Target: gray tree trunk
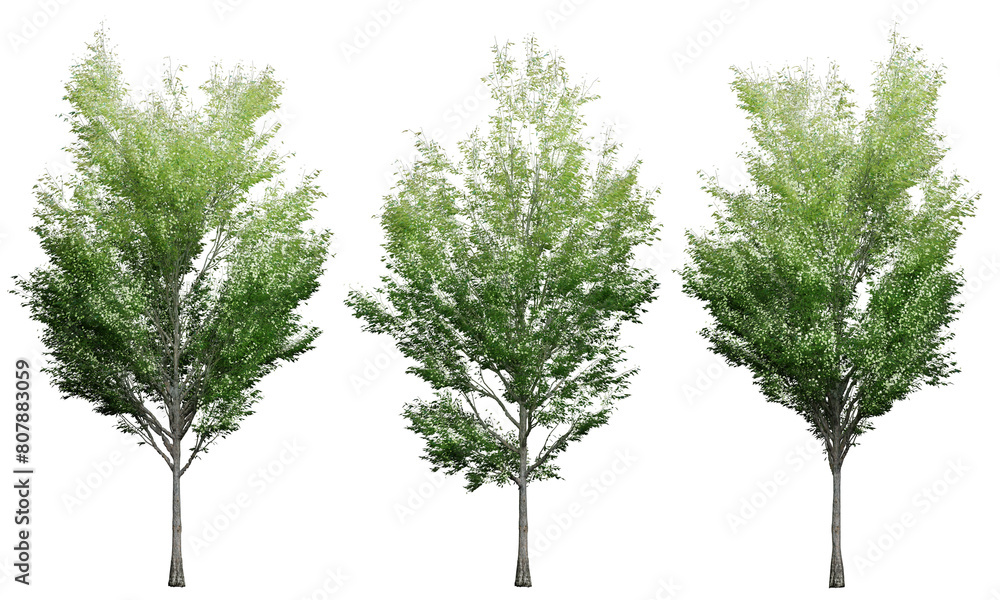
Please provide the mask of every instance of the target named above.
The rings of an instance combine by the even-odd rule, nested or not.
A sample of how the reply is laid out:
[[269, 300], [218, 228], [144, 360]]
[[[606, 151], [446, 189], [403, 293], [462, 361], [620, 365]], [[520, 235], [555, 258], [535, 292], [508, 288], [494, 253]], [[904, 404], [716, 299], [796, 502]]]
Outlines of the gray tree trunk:
[[172, 469], [173, 481], [172, 524], [172, 537], [171, 556], [168, 586], [173, 587], [185, 587], [182, 558], [181, 529], [180, 476], [181, 466], [176, 458]]
[[524, 402], [519, 402], [519, 476], [516, 480], [519, 493], [519, 514], [518, 553], [515, 580], [515, 587], [531, 587], [531, 582], [529, 565], [528, 546], [527, 488], [528, 484], [528, 468], [527, 461], [528, 449], [527, 445], [528, 413]]
[[515, 580], [515, 586], [520, 587], [531, 587], [531, 581], [529, 565], [528, 546], [527, 492], [527, 483], [526, 481], [518, 486], [519, 494], [519, 520], [518, 553]]
[[841, 548], [841, 465], [831, 466], [833, 477], [833, 493], [832, 516], [832, 553], [830, 571], [829, 588], [844, 588], [844, 569]]

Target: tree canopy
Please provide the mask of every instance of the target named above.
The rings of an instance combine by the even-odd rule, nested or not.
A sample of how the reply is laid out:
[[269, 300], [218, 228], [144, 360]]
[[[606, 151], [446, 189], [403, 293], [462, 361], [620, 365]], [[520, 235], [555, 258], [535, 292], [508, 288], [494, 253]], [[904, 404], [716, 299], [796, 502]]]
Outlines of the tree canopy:
[[[485, 136], [476, 131], [460, 144], [461, 159], [451, 162], [437, 143], [417, 135], [418, 161], [403, 172], [393, 194], [388, 197], [381, 220], [386, 236], [384, 262], [389, 271], [376, 293], [353, 290], [348, 301], [369, 330], [394, 336], [402, 352], [418, 364], [409, 369], [437, 390], [437, 398], [407, 407], [413, 429], [428, 439], [428, 458], [437, 466], [466, 473], [470, 490], [489, 480], [502, 485], [517, 480], [517, 435], [501, 426], [504, 420], [515, 428], [564, 428], [560, 435], [549, 436], [527, 468], [530, 480], [555, 475], [552, 458], [591, 429], [606, 422], [613, 402], [624, 396], [626, 380], [635, 370], [618, 370], [624, 354], [617, 342], [622, 322], [636, 321], [657, 286], [650, 271], [633, 266], [633, 247], [653, 240], [652, 196], [637, 187], [638, 161], [621, 170], [614, 168], [618, 144], [605, 139], [592, 169], [587, 163], [590, 138], [582, 137], [580, 107], [596, 98], [582, 85], [571, 84], [560, 60], [542, 53], [530, 40], [522, 71], [505, 47], [497, 49], [493, 73], [485, 79], [498, 106]], [[477, 401], [489, 401], [501, 411], [496, 421], [480, 410]], [[527, 409], [526, 423], [516, 417], [519, 405]]]
[[[34, 230], [49, 261], [16, 283], [33, 317], [44, 326], [42, 339], [50, 359], [46, 370], [64, 397], [85, 398], [98, 413], [116, 417], [119, 428], [154, 448], [178, 477], [215, 441], [235, 431], [260, 395], [255, 385], [282, 361], [292, 361], [311, 347], [320, 330], [303, 322], [297, 308], [316, 291], [326, 256], [330, 233], [305, 228], [317, 199], [323, 196], [311, 172], [294, 188], [278, 180], [286, 157], [272, 141], [280, 125], [261, 123], [276, 108], [281, 87], [270, 68], [259, 71], [242, 67], [226, 72], [216, 66], [200, 89], [205, 103], [196, 109], [178, 75], [182, 69], [166, 69], [161, 88], [138, 98], [131, 93], [104, 31], [99, 31], [87, 57], [73, 67], [66, 89], [74, 171], [64, 178], [43, 177], [34, 189], [38, 202]], [[195, 434], [185, 457], [180, 444], [190, 430]]]
[[[706, 176], [706, 189], [718, 202], [712, 231], [688, 234], [691, 261], [682, 270], [685, 292], [705, 302], [714, 322], [702, 332], [714, 350], [734, 365], [749, 367], [766, 398], [798, 411], [822, 439], [839, 427], [846, 443], [839, 451], [843, 454], [872, 420], [922, 385], [937, 385], [958, 370], [946, 345], [953, 335], [946, 329], [960, 310], [957, 295], [963, 275], [950, 263], [963, 220], [972, 214], [973, 197], [960, 192], [964, 178], [942, 171], [942, 135], [934, 129], [935, 106], [943, 70], [928, 66], [913, 47], [895, 39], [892, 54], [876, 71], [873, 106], [858, 120], [850, 87], [840, 79], [835, 65], [823, 80], [809, 70], [793, 68], [763, 75], [738, 70], [734, 86], [757, 145], [741, 154], [753, 183], [736, 192], [723, 188], [717, 178]], [[843, 406], [831, 414], [828, 399], [844, 397]]]
[[807, 67], [762, 73], [737, 69], [733, 87], [749, 122], [754, 143], [742, 154], [752, 183], [740, 190], [726, 190], [715, 177], [703, 174], [705, 189], [716, 203], [710, 230], [688, 233], [690, 261], [681, 269], [685, 293], [704, 302], [712, 321], [701, 333], [730, 365], [748, 367], [766, 399], [793, 409], [806, 420], [812, 433], [823, 442], [835, 478], [837, 545], [839, 541], [839, 474], [844, 458], [873, 420], [923, 385], [939, 385], [958, 370], [948, 343], [953, 336], [948, 327], [958, 315], [962, 272], [952, 264], [956, 241], [973, 209], [974, 196], [961, 191], [965, 180], [941, 166], [945, 150], [942, 136], [935, 128], [936, 103], [944, 69], [927, 63], [918, 50], [894, 35], [890, 57], [876, 68], [872, 104], [862, 115], [856, 113], [852, 89], [841, 79], [835, 64], [823, 78]]
[[[530, 38], [521, 65], [510, 54], [510, 44], [495, 48], [493, 71], [484, 80], [497, 107], [485, 134], [477, 130], [459, 144], [460, 158], [451, 161], [438, 143], [416, 134], [417, 161], [403, 169], [381, 215], [387, 273], [374, 291], [352, 290], [347, 301], [368, 331], [392, 335], [403, 354], [416, 363], [408, 371], [432, 385], [434, 398], [413, 401], [404, 408], [409, 427], [426, 441], [425, 459], [449, 473], [463, 473], [470, 491], [488, 482], [518, 485], [522, 494], [522, 542], [516, 585], [531, 585], [527, 576], [525, 490], [529, 482], [559, 476], [555, 459], [571, 443], [607, 422], [615, 402], [624, 397], [633, 368], [623, 368], [624, 352], [618, 341], [622, 323], [636, 322], [657, 288], [652, 272], [634, 265], [634, 247], [653, 241], [657, 230], [650, 209], [654, 195], [637, 186], [638, 160], [620, 169], [615, 165], [619, 146], [607, 135], [596, 148], [583, 132], [582, 106], [596, 98], [585, 85], [571, 82], [559, 57], [541, 52]], [[543, 438], [529, 450], [529, 435], [537, 430]]]

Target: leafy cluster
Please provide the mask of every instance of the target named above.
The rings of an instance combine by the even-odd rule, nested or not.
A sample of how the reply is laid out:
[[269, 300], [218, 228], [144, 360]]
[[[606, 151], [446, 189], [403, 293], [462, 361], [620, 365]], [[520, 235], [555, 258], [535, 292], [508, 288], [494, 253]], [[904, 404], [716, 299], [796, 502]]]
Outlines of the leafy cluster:
[[960, 308], [957, 298], [962, 274], [950, 264], [963, 219], [972, 214], [974, 197], [962, 193], [963, 178], [942, 172], [943, 139], [934, 129], [935, 105], [942, 79], [941, 68], [929, 66], [916, 49], [893, 37], [891, 55], [875, 72], [873, 105], [859, 119], [851, 99], [852, 91], [833, 66], [825, 78], [818, 78], [808, 69], [790, 69], [762, 75], [737, 70], [734, 85], [756, 144], [742, 154], [753, 184], [735, 192], [723, 188], [716, 177], [704, 176], [707, 190], [719, 203], [711, 232], [688, 234], [691, 261], [682, 270], [685, 292], [705, 302], [714, 322], [701, 332], [730, 364], [749, 367], [767, 399], [790, 407], [806, 418], [834, 461], [842, 459], [858, 434], [871, 427], [869, 422], [922, 385], [937, 385], [957, 370], [946, 345], [951, 336], [947, 329]]
[[194, 109], [176, 70], [165, 72], [162, 89], [134, 99], [104, 33], [99, 31], [86, 59], [74, 66], [65, 90], [71, 109], [66, 118], [76, 139], [69, 149], [76, 169], [68, 178], [43, 177], [34, 189], [38, 200], [35, 231], [50, 262], [16, 283], [34, 318], [44, 325], [43, 340], [52, 359], [48, 371], [64, 396], [85, 398], [101, 413], [119, 417], [119, 427], [157, 448], [170, 465], [175, 461], [175, 447], [191, 427], [198, 434], [190, 459], [217, 439], [237, 429], [256, 399], [255, 384], [281, 360], [291, 361], [310, 347], [319, 330], [303, 323], [295, 309], [317, 289], [330, 233], [303, 229], [316, 199], [322, 196], [312, 172], [293, 190], [276, 181], [285, 158], [271, 144], [279, 125], [258, 126], [263, 118], [276, 109], [281, 87], [269, 69], [258, 72], [241, 68], [225, 74], [217, 66], [201, 89], [206, 99], [201, 109]]
[[[389, 272], [375, 292], [352, 291], [347, 302], [370, 331], [392, 335], [403, 353], [417, 363], [409, 371], [427, 381], [436, 391], [436, 399], [408, 404], [404, 414], [427, 443], [426, 459], [450, 472], [465, 471], [470, 490], [486, 481], [523, 483], [557, 474], [551, 461], [566, 445], [607, 421], [613, 402], [623, 396], [631, 371], [618, 369], [624, 358], [617, 342], [622, 322], [636, 321], [658, 285], [649, 271], [635, 267], [633, 248], [655, 238], [650, 194], [637, 187], [638, 162], [620, 170], [615, 167], [617, 145], [607, 138], [595, 153], [583, 134], [579, 107], [595, 98], [584, 86], [570, 83], [560, 60], [540, 51], [530, 39], [522, 66], [509, 55], [510, 44], [495, 48], [494, 70], [484, 79], [497, 106], [486, 135], [476, 131], [459, 144], [461, 159], [449, 161], [440, 145], [417, 134], [418, 160], [402, 172], [393, 193], [387, 197], [381, 221], [386, 237], [384, 262]], [[548, 436], [530, 462], [523, 458], [529, 432], [544, 427]], [[498, 419], [492, 419], [483, 403], [488, 403]]]

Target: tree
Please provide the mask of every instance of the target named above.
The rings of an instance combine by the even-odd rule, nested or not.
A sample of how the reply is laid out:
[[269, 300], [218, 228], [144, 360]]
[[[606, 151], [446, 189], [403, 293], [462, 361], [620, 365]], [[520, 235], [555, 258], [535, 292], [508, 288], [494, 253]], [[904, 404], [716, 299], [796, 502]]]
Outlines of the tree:
[[963, 219], [972, 215], [974, 197], [962, 193], [963, 178], [942, 172], [943, 138], [934, 128], [935, 106], [943, 68], [928, 65], [915, 49], [893, 35], [890, 57], [876, 69], [872, 106], [861, 119], [855, 114], [851, 88], [840, 79], [835, 65], [824, 80], [807, 68], [760, 74], [737, 70], [733, 87], [748, 118], [755, 145], [743, 153], [752, 184], [738, 191], [724, 190], [716, 177], [704, 176], [707, 192], [718, 201], [712, 230], [699, 234], [688, 232], [690, 262], [681, 269], [685, 292], [705, 303], [713, 322], [700, 332], [730, 365], [748, 367], [766, 399], [790, 408], [807, 420], [811, 433], [823, 442], [833, 479], [831, 588], [845, 585], [840, 542], [841, 469], [846, 455], [875, 418], [924, 385], [939, 385], [958, 370], [946, 345], [953, 335], [947, 331], [961, 306], [957, 298], [963, 275], [950, 264]]
[[218, 440], [236, 431], [261, 395], [254, 386], [281, 361], [292, 361], [308, 349], [320, 330], [304, 323], [295, 309], [315, 292], [327, 253], [329, 232], [302, 229], [321, 195], [312, 172], [291, 190], [278, 180], [285, 159], [270, 142], [280, 126], [257, 124], [276, 109], [281, 88], [270, 68], [257, 72], [239, 67], [226, 75], [216, 66], [202, 89], [205, 107], [195, 110], [175, 70], [166, 69], [162, 90], [134, 100], [103, 30], [98, 32], [86, 58], [73, 67], [66, 89], [71, 111], [65, 116], [76, 139], [69, 149], [76, 169], [64, 181], [44, 176], [35, 188], [37, 224], [33, 227], [50, 262], [17, 282], [16, 290], [44, 328], [42, 340], [51, 359], [46, 370], [64, 398], [77, 397], [91, 402], [96, 412], [116, 418], [118, 428], [152, 447], [172, 470], [172, 548], [168, 586], [184, 586], [181, 546], [180, 476]]
[[[477, 130], [459, 144], [461, 159], [452, 163], [438, 143], [416, 134], [417, 161], [404, 169], [380, 216], [386, 238], [384, 262], [389, 272], [375, 292], [350, 291], [347, 302], [367, 330], [393, 336], [403, 354], [417, 363], [407, 370], [432, 385], [435, 399], [410, 402], [403, 412], [409, 428], [425, 440], [425, 459], [448, 474], [463, 473], [470, 492], [487, 482], [516, 485], [519, 493], [518, 550], [515, 586], [531, 586], [528, 556], [527, 488], [531, 481], [559, 477], [555, 457], [591, 430], [607, 422], [615, 402], [625, 397], [628, 379], [636, 370], [619, 368], [624, 359], [618, 340], [621, 323], [636, 322], [658, 287], [650, 271], [633, 266], [634, 247], [653, 241], [656, 230], [650, 208], [653, 197], [637, 186], [638, 161], [619, 171], [615, 165], [618, 146], [607, 135], [597, 152], [590, 150], [591, 138], [582, 136], [580, 107], [595, 98], [584, 86], [571, 84], [560, 59], [538, 50], [535, 40], [528, 39], [523, 66], [510, 57], [510, 43], [494, 49], [494, 70], [484, 79], [497, 106], [485, 138]], [[544, 440], [529, 449], [529, 436], [534, 432]]]

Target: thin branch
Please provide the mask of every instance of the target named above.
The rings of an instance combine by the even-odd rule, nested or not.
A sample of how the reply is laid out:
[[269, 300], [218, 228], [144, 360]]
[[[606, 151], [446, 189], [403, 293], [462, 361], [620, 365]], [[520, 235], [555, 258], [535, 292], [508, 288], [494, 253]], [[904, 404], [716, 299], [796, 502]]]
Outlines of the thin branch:
[[595, 359], [585, 366], [581, 368], [577, 374], [570, 378], [563, 378], [556, 380], [542, 396], [536, 408], [541, 406], [555, 394], [555, 393], [578, 380], [589, 371], [589, 369], [599, 362], [599, 359]]
[[196, 456], [200, 453], [204, 452], [222, 433], [217, 431], [211, 437], [206, 438], [201, 434], [199, 432], [196, 442], [196, 444], [184, 466], [182, 468], [180, 472], [181, 477], [191, 465]]
[[151, 429], [159, 436], [167, 451], [172, 451], [173, 446], [172, 442], [165, 429], [154, 414], [146, 407], [144, 402], [136, 395], [127, 377], [118, 380], [119, 385], [124, 389], [135, 411], [133, 414], [137, 420], [147, 431]]
[[472, 410], [476, 419], [483, 428], [485, 430], [493, 437], [512, 452], [517, 453], [517, 451], [512, 444], [502, 436], [497, 433], [493, 428], [489, 426], [479, 413], [473, 400], [464, 392], [460, 392]]
[[[505, 405], [504, 401], [483, 381], [483, 385], [486, 386], [486, 390], [482, 390], [475, 382], [469, 381], [476, 390], [481, 392], [485, 396], [494, 399], [505, 415], [515, 427], [520, 427], [519, 421], [514, 418]], [[509, 384], [501, 376], [501, 380], [505, 385], [509, 390]], [[482, 381], [482, 376], [480, 372], [480, 378]], [[494, 371], [495, 373], [500, 374], [498, 372]]]
[[543, 450], [532, 465], [528, 467], [527, 472], [529, 474], [533, 472], [546, 461], [553, 452], [560, 447], [564, 446], [569, 436], [575, 431], [578, 420], [574, 420], [570, 425], [569, 429], [552, 444], [546, 451], [543, 446]]
[[120, 415], [119, 418], [129, 426], [142, 439], [148, 443], [164, 460], [169, 467], [173, 469], [173, 463], [167, 455], [159, 447], [155, 442], [149, 429], [144, 422], [142, 425], [142, 432], [140, 432], [138, 427], [130, 422], [125, 417]]

